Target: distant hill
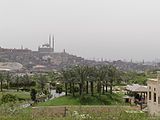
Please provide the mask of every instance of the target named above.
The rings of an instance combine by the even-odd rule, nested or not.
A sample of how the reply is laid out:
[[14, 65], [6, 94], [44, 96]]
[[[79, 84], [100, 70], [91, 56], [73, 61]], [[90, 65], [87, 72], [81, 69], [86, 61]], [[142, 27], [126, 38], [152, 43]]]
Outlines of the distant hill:
[[47, 66], [45, 67], [49, 70], [56, 69], [61, 69], [65, 67], [68, 67], [76, 65], [87, 65], [91, 66], [98, 65], [112, 65], [118, 68], [119, 69], [126, 71], [135, 71], [142, 72], [145, 70], [150, 69], [154, 69], [155, 67], [151, 65], [137, 64], [139, 63], [126, 62], [119, 60], [111, 62], [105, 61], [99, 61], [99, 62], [92, 60], [85, 60], [85, 59], [81, 57], [77, 57], [76, 55], [72, 55], [65, 52], [57, 53], [41, 53], [37, 51], [13, 49], [14, 50], [2, 49], [4, 50], [0, 50], [0, 62], [17, 62], [21, 64], [27, 69], [33, 69], [33, 66], [40, 65]]

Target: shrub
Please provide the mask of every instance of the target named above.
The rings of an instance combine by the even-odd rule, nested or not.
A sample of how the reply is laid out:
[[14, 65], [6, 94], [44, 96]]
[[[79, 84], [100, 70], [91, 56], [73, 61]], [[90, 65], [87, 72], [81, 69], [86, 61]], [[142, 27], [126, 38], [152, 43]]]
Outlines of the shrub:
[[95, 101], [96, 103], [96, 98], [91, 96], [85, 95], [81, 97], [80, 100], [81, 104], [83, 105], [87, 105], [94, 104]]
[[32, 101], [35, 101], [36, 100], [36, 96], [37, 92], [35, 89], [31, 89], [31, 93], [30, 93]]
[[45, 95], [49, 95], [49, 91], [45, 89], [43, 92]]
[[54, 87], [56, 87], [56, 82], [51, 82], [51, 86]]
[[3, 103], [16, 102], [18, 100], [16, 96], [9, 94], [5, 94], [7, 95], [3, 95], [1, 99], [2, 104]]
[[58, 94], [62, 93], [62, 85], [57, 85], [56, 88], [56, 93], [60, 93]]
[[105, 105], [110, 104], [111, 104], [111, 101], [109, 101], [107, 96], [101, 96], [100, 98], [101, 104]]
[[74, 87], [74, 92], [79, 92], [79, 87], [77, 86]]

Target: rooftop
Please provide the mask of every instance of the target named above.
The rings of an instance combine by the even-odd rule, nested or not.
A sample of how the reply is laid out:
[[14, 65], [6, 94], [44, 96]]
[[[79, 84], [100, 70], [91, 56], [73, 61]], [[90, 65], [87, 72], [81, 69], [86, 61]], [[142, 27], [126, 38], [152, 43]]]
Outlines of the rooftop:
[[22, 69], [23, 65], [19, 63], [15, 62], [0, 62], [0, 71], [9, 71], [18, 70]]
[[153, 81], [157, 82], [159, 80], [157, 79], [148, 79], [149, 81]]
[[145, 86], [137, 84], [131, 84], [133, 85], [128, 85], [126, 86], [126, 90], [133, 92], [147, 92], [148, 91], [147, 86]]

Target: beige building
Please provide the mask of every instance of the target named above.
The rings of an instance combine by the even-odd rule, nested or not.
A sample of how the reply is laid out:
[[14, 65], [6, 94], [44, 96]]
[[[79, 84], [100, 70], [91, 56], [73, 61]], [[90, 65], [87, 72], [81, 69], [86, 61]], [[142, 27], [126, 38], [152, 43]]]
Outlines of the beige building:
[[149, 79], [147, 83], [148, 85], [148, 95], [147, 102], [148, 100], [147, 104], [148, 106], [148, 111], [150, 115], [156, 116], [160, 116], [160, 74], [157, 79]]

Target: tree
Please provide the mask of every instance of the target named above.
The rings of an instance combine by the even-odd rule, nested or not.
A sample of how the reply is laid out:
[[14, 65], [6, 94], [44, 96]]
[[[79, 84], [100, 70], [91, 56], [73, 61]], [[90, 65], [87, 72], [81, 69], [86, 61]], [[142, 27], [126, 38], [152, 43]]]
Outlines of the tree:
[[75, 73], [77, 77], [76, 77], [79, 82], [79, 86], [80, 92], [79, 93], [82, 98], [83, 95], [85, 82], [87, 79], [88, 70], [88, 66], [75, 66], [74, 71], [75, 69]]
[[109, 82], [110, 88], [110, 92], [112, 95], [112, 91], [113, 83], [116, 79], [117, 69], [115, 67], [111, 66], [109, 66], [108, 71]]
[[55, 87], [57, 82], [59, 82], [62, 78], [62, 74], [59, 72], [58, 72], [52, 71], [54, 72], [49, 72], [48, 74], [48, 78], [50, 85], [50, 90], [52, 85], [53, 88], [54, 87]]
[[56, 87], [56, 93], [60, 93], [58, 94], [62, 93], [62, 85], [61, 84], [57, 84]]
[[71, 92], [74, 97], [75, 95], [75, 85], [78, 84], [79, 84], [79, 92], [80, 96], [83, 96], [84, 88], [86, 80], [87, 82], [88, 67], [86, 66], [76, 66], [63, 70], [62, 71], [63, 81], [65, 84], [65, 86], [66, 96], [68, 92], [68, 83], [70, 87], [70, 94]]
[[31, 89], [31, 94], [30, 92], [31, 99], [32, 101], [36, 101], [36, 97], [37, 91], [35, 89]]
[[16, 76], [15, 77], [16, 84], [17, 92], [19, 91], [20, 83], [20, 78], [18, 75]]
[[7, 89], [9, 89], [9, 84], [11, 80], [11, 76], [9, 72], [7, 72], [6, 75]]
[[23, 85], [25, 88], [29, 87], [31, 82], [29, 77], [28, 74], [26, 74], [22, 77], [23, 81]]
[[41, 74], [40, 74], [38, 78], [38, 82], [40, 86], [41, 91], [43, 91], [47, 82], [46, 76]]
[[8, 94], [4, 94], [6, 95], [3, 95], [1, 99], [2, 103], [17, 102], [15, 101], [17, 101], [17, 97], [14, 95]]
[[4, 76], [1, 72], [0, 75], [0, 84], [1, 88], [0, 89], [2, 93], [3, 90], [3, 86]]
[[75, 95], [75, 85], [78, 83], [76, 71], [73, 67], [72, 69], [69, 70], [69, 75], [70, 73], [69, 80], [70, 84], [70, 88], [73, 98]]
[[63, 77], [62, 78], [65, 85], [65, 94], [67, 97], [68, 93], [68, 86], [70, 74], [68, 70], [64, 69], [66, 70], [63, 69], [61, 73]]
[[[96, 76], [97, 78], [96, 74], [97, 70], [96, 72], [97, 69], [94, 67], [89, 67], [88, 70], [87, 82], [88, 80], [90, 84], [90, 90], [92, 97], [94, 94], [94, 83], [96, 80]], [[86, 89], [88, 90], [88, 86], [89, 88], [88, 84]]]
[[97, 68], [97, 81], [98, 79], [97, 84], [97, 91], [99, 94], [100, 96], [101, 94], [101, 89], [103, 85], [103, 95], [105, 93], [104, 89], [105, 81], [107, 73], [107, 71], [106, 66], [101, 66]]

